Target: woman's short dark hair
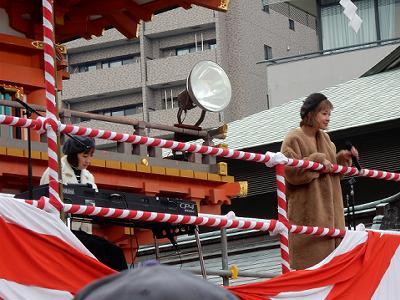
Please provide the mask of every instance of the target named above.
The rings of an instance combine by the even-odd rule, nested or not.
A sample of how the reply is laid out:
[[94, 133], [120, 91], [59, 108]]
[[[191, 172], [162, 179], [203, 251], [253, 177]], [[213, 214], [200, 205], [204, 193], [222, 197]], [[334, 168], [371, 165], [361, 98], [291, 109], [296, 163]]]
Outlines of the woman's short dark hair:
[[84, 136], [75, 136], [69, 138], [65, 141], [63, 145], [62, 150], [65, 155], [67, 155], [75, 153], [81, 153], [91, 148], [95, 148], [95, 141], [93, 138]]
[[[76, 168], [79, 166], [79, 162], [78, 155], [79, 153], [72, 153], [67, 155], [67, 160], [70, 165]], [[92, 147], [80, 153], [84, 153], [86, 154], [93, 155], [95, 149], [96, 148]]]
[[313, 127], [315, 124], [315, 120], [316, 116], [320, 111], [328, 109], [333, 111], [333, 106], [331, 102], [327, 98], [326, 96], [320, 93], [313, 93], [306, 98], [302, 106], [300, 111], [300, 115], [302, 119], [299, 126], [308, 126]]

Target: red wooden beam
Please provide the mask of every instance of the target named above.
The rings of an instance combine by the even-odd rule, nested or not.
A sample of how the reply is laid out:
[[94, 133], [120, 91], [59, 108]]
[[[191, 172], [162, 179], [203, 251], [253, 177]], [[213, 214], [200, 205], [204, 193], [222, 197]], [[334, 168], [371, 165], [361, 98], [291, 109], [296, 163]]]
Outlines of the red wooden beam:
[[107, 18], [114, 24], [115, 28], [128, 38], [136, 38], [137, 36], [137, 32], [138, 24], [136, 21], [129, 17], [123, 12], [117, 12], [105, 17]]
[[170, 2], [174, 2], [185, 9], [190, 9], [191, 7], [191, 1], [179, 0], [175, 0]]
[[125, 5], [124, 5], [127, 9], [130, 15], [134, 16], [140, 20], [140, 19], [144, 21], [150, 21], [152, 17], [153, 13], [153, 12], [147, 9], [143, 8], [143, 6], [139, 5], [134, 1], [136, 0], [125, 0]]
[[89, 39], [93, 36], [100, 36], [110, 22], [107, 18], [101, 18], [96, 20], [88, 22], [84, 20], [76, 21], [65, 21], [64, 25], [60, 25], [56, 27], [56, 32], [58, 32], [57, 37], [57, 41], [62, 41], [74, 39], [82, 37]]
[[193, 0], [192, 3], [192, 4], [204, 7], [215, 10], [224, 11], [226, 11], [228, 8], [230, 0]]
[[87, 0], [77, 5], [70, 9], [66, 16], [71, 19], [85, 17], [92, 15], [105, 15], [112, 14], [121, 10], [124, 8], [125, 0], [115, 0], [111, 1], [107, 0]]
[[[56, 30], [56, 40], [62, 42], [81, 37], [89, 38], [93, 35], [99, 35], [104, 28], [108, 28], [115, 27], [128, 37], [131, 38], [136, 36], [136, 24], [141, 20], [150, 21], [153, 14], [181, 6], [187, 10], [194, 4], [212, 9], [225, 11], [230, 0], [156, 0], [140, 5], [134, 0], [57, 0], [55, 2]], [[40, 40], [42, 28], [42, 17], [41, 1], [37, 0], [0, 0], [0, 8], [5, 8], [9, 16], [9, 22], [11, 27], [16, 30], [22, 32], [29, 38]], [[88, 19], [93, 15], [99, 15], [103, 17], [101, 21]], [[30, 20], [22, 16], [26, 14], [31, 16]], [[121, 17], [121, 20], [115, 17]]]

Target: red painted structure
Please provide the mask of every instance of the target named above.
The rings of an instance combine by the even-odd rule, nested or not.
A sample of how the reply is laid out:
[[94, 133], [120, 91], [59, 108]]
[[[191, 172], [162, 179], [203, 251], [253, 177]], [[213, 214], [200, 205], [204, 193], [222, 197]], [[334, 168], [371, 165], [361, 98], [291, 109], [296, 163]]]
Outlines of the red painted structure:
[[[24, 100], [31, 104], [46, 105], [46, 101], [43, 52], [42, 0], [0, 0], [0, 11], [2, 19], [0, 25], [0, 85], [23, 96]], [[232, 177], [219, 174], [196, 172], [179, 168], [173, 169], [164, 168], [156, 165], [149, 166], [97, 159], [91, 168], [99, 188], [108, 188], [138, 191], [149, 195], [162, 194], [172, 194], [197, 201], [200, 212], [211, 213], [219, 213], [222, 203], [229, 204], [231, 197], [238, 195], [240, 188], [239, 184], [234, 182]], [[229, 0], [177, 0], [171, 1], [157, 0], [153, 1], [117, 0], [53, 0], [54, 7], [55, 43], [61, 43], [82, 37], [88, 39], [94, 36], [100, 36], [105, 29], [114, 27], [128, 38], [136, 38], [140, 21], [150, 21], [154, 14], [178, 7], [189, 9], [193, 4], [221, 11], [226, 11]], [[27, 154], [24, 131], [22, 133], [22, 140], [9, 142], [4, 137], [0, 137], [0, 192], [17, 192], [27, 189]], [[56, 63], [55, 84], [58, 91], [62, 90], [62, 80], [68, 79], [69, 75], [66, 68], [65, 47], [56, 44]], [[100, 233], [123, 246], [131, 244], [132, 232], [127, 232], [122, 228], [103, 228]], [[47, 152], [33, 151], [33, 185], [38, 184], [41, 174], [47, 166]], [[135, 233], [139, 242], [149, 242], [150, 235]], [[36, 132], [32, 132], [33, 141], [40, 141]], [[3, 16], [8, 17], [7, 21]]]

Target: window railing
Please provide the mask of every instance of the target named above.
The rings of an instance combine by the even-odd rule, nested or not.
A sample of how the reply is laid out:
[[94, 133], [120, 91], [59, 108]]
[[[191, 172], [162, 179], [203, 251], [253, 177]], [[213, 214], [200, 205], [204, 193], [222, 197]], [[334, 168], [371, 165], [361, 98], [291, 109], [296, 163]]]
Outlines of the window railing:
[[162, 56], [164, 57], [175, 56], [179, 56], [188, 54], [207, 50], [211, 49], [215, 49], [217, 47], [216, 40], [203, 40], [203, 36], [201, 33], [199, 41], [197, 38], [196, 38], [194, 43], [188, 45], [170, 48], [166, 48], [161, 50], [162, 52]]
[[291, 56], [272, 59], [264, 60], [257, 63], [258, 64], [265, 63], [270, 65], [273, 64], [284, 63], [299, 60], [317, 57], [325, 55], [329, 55], [341, 53], [358, 50], [362, 49], [366, 49], [376, 47], [392, 44], [398, 43], [400, 42], [400, 38], [395, 38], [393, 39], [389, 39], [376, 41], [348, 46], [329, 49], [322, 50], [308, 53]]
[[[316, 17], [305, 11], [288, 3], [274, 3], [268, 5], [268, 10], [272, 10], [287, 17], [290, 19], [310, 28], [316, 30]], [[294, 26], [294, 23], [291, 25]]]
[[123, 65], [131, 64], [140, 62], [140, 56], [136, 55], [129, 55], [131, 56], [127, 56], [107, 59], [94, 62], [88, 62], [79, 64], [71, 65], [70, 68], [70, 73], [77, 73], [88, 72], [99, 69], [105, 69], [119, 67]]
[[144, 104], [140, 103], [135, 105], [130, 105], [122, 107], [116, 107], [109, 109], [105, 109], [93, 111], [90, 113], [102, 114], [100, 115], [111, 116], [129, 116], [137, 114], [142, 112], [143, 108], [143, 105]]

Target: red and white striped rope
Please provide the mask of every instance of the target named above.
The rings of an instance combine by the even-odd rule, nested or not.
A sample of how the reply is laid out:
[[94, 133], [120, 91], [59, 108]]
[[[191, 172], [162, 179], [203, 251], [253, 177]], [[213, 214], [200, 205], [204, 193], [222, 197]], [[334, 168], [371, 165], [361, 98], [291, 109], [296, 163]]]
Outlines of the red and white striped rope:
[[42, 0], [43, 24], [44, 63], [46, 98], [46, 120], [47, 124], [44, 124], [47, 131], [48, 155], [49, 179], [49, 191], [50, 201], [56, 205], [60, 203], [58, 170], [59, 172], [58, 158], [57, 133], [59, 129], [58, 124], [56, 104], [55, 71], [55, 62], [54, 31], [53, 0]]
[[[112, 218], [150, 222], [154, 222], [190, 225], [196, 225], [209, 227], [226, 228], [234, 228], [246, 230], [251, 229], [263, 231], [272, 231], [276, 230], [277, 220], [259, 220], [240, 218], [230, 219], [225, 216], [202, 214], [198, 216], [181, 215], [165, 213], [134, 210], [121, 209], [100, 207], [69, 204], [61, 204], [63, 212], [75, 215], [93, 216], [107, 218]], [[54, 212], [54, 207], [48, 202], [47, 198], [43, 197], [39, 201], [31, 200], [23, 200], [27, 203], [50, 212]]]
[[[286, 187], [285, 185], [284, 170], [284, 165], [276, 165], [276, 179], [277, 191], [278, 213], [278, 220], [283, 224], [288, 226], [289, 222], [287, 215]], [[284, 226], [280, 233], [280, 243], [281, 259], [282, 273], [284, 274], [290, 272], [289, 253], [289, 243], [288, 238], [289, 232], [287, 226]]]
[[21, 118], [12, 116], [4, 115], [0, 114], [0, 124], [13, 126], [16, 127], [30, 128], [38, 130], [40, 130], [42, 125], [42, 122], [34, 119]]
[[[337, 173], [350, 176], [358, 176], [374, 178], [392, 181], [400, 181], [400, 173], [389, 172], [385, 171], [364, 169], [358, 170], [357, 168], [333, 164], [332, 169], [332, 173]], [[303, 160], [292, 159], [288, 158], [286, 165], [292, 166], [297, 168], [301, 168], [318, 171], [323, 169], [324, 167], [323, 165], [316, 162], [309, 161]]]
[[259, 154], [222, 148], [200, 145], [201, 144], [179, 142], [168, 140], [136, 135], [119, 133], [111, 131], [87, 128], [70, 125], [61, 124], [61, 132], [77, 135], [89, 136], [94, 138], [98, 138], [122, 142], [145, 145], [152, 147], [165, 148], [181, 151], [184, 151], [228, 158], [250, 161], [261, 162], [265, 163], [270, 159], [268, 155], [264, 154]]
[[308, 226], [294, 225], [290, 224], [289, 226], [289, 230], [291, 233], [300, 234], [313, 235], [320, 236], [339, 237], [343, 237], [345, 234], [346, 230], [342, 229], [330, 228], [316, 227]]
[[[276, 234], [289, 227], [291, 233], [321, 236], [344, 237], [346, 231], [332, 228], [324, 228], [305, 226], [284, 224], [278, 220], [270, 219], [262, 219], [238, 217], [229, 218], [225, 215], [200, 214], [197, 216], [181, 215], [146, 211], [109, 208], [102, 207], [67, 204], [60, 204], [64, 212], [74, 215], [81, 215], [131, 220], [150, 222], [154, 222], [190, 225], [196, 225], [208, 227], [227, 228], [232, 228], [244, 230], [250, 230], [269, 231]], [[21, 201], [50, 212], [54, 212], [54, 208], [47, 198], [43, 197], [38, 201], [32, 200], [27, 200], [15, 199]]]
[[[185, 143], [162, 139], [136, 135], [122, 133], [118, 133], [113, 131], [94, 129], [59, 123], [60, 132], [83, 136], [88, 136], [103, 139], [129, 143], [145, 145], [153, 147], [164, 148], [181, 151], [184, 151], [228, 158], [265, 163], [270, 159], [269, 155], [234, 150], [208, 146], [192, 143]], [[14, 117], [12, 116], [0, 115], [0, 124], [4, 124], [19, 127], [29, 127], [40, 131], [48, 120], [43, 121], [39, 118], [35, 120]]]
[[[110, 140], [135, 144], [141, 144], [153, 147], [165, 148], [209, 155], [234, 159], [264, 163], [271, 161], [271, 157], [277, 154], [268, 151], [268, 154], [261, 154], [214, 147], [190, 143], [185, 143], [161, 139], [135, 135], [118, 133], [111, 131], [87, 128], [64, 124], [59, 123], [60, 132], [93, 137]], [[393, 181], [400, 181], [400, 173], [389, 172], [377, 170], [362, 169], [360, 172], [356, 168], [337, 165], [333, 165], [333, 173], [338, 173], [353, 176], [361, 176]], [[40, 118], [35, 120], [4, 115], [0, 115], [0, 124], [9, 125], [19, 127], [29, 127], [39, 131], [43, 129], [44, 124], [47, 120], [43, 122]], [[320, 171], [324, 165], [312, 161], [291, 159], [286, 158], [280, 163], [294, 167]]]

